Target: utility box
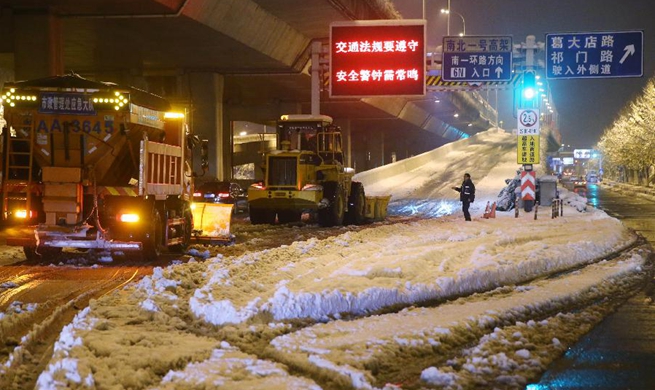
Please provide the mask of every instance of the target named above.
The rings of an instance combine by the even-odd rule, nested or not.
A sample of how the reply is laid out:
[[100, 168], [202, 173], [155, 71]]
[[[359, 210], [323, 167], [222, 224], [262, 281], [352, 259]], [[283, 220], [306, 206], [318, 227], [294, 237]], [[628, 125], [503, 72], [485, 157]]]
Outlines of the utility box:
[[552, 200], [557, 197], [558, 193], [557, 188], [557, 177], [553, 175], [549, 175], [547, 176], [543, 176], [538, 179], [538, 187], [537, 196], [540, 206], [552, 206]]

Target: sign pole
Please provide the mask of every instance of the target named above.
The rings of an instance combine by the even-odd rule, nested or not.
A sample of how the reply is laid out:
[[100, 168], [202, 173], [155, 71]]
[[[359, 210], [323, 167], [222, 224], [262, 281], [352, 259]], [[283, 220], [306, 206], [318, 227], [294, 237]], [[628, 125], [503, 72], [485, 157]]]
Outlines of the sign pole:
[[447, 35], [450, 36], [450, 14], [451, 0], [448, 0], [447, 7], [448, 11], [447, 18]]
[[[526, 212], [530, 212], [536, 199], [536, 182], [535, 173], [532, 169], [532, 164], [527, 164], [523, 163], [523, 168], [525, 176], [521, 176], [526, 178], [527, 183], [524, 187], [522, 179], [522, 196], [524, 204], [524, 209]], [[536, 47], [536, 39], [534, 35], [528, 35], [526, 38], [526, 58], [525, 60], [526, 70], [534, 70], [534, 55]], [[539, 115], [537, 112], [536, 123], [536, 127], [537, 131], [536, 136], [538, 140], [539, 137]], [[532, 100], [529, 108], [534, 108], [534, 103]], [[522, 114], [519, 114], [519, 121], [520, 123]], [[530, 183], [534, 187], [530, 188]], [[530, 190], [535, 191], [530, 194]], [[525, 109], [529, 107], [521, 107]]]
[[322, 45], [320, 41], [313, 41], [311, 48], [311, 115], [320, 115], [320, 88], [319, 71], [320, 69], [319, 60], [320, 52], [321, 54]]

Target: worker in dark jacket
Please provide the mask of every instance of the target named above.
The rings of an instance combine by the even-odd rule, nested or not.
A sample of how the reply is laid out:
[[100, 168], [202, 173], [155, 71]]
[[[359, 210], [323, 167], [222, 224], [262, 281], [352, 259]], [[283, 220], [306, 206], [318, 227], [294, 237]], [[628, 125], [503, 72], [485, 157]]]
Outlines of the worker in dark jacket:
[[462, 210], [464, 214], [466, 221], [471, 221], [471, 217], [469, 212], [469, 208], [470, 204], [474, 201], [475, 195], [475, 187], [472, 181], [469, 173], [465, 173], [463, 182], [461, 187], [452, 187], [453, 190], [460, 192], [460, 200], [462, 203]]

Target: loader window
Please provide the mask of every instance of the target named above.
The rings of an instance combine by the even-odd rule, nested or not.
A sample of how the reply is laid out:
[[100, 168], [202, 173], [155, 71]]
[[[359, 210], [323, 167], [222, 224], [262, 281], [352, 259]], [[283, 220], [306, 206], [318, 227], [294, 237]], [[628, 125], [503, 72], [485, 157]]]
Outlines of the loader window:
[[279, 186], [296, 186], [297, 182], [297, 159], [294, 157], [269, 157], [268, 182], [268, 187]]
[[308, 139], [306, 135], [312, 136], [322, 130], [322, 123], [314, 121], [306, 121], [297, 122], [280, 122], [277, 127], [278, 145], [281, 145], [281, 141], [289, 141], [291, 150], [297, 149], [308, 150], [314, 150], [307, 147], [306, 143]]
[[329, 162], [336, 161], [343, 163], [343, 157], [341, 147], [341, 142], [340, 133], [330, 132], [326, 132], [324, 133], [319, 133], [319, 139], [318, 152], [322, 159]]

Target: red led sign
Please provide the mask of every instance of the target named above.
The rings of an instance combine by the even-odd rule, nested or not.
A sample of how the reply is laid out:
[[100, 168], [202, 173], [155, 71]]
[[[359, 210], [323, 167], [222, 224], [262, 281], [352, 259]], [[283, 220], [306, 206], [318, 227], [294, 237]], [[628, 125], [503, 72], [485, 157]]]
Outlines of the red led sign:
[[392, 21], [366, 21], [331, 23], [330, 47], [330, 97], [398, 96], [425, 95], [425, 26], [423, 20], [394, 20]]

